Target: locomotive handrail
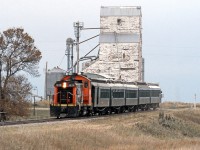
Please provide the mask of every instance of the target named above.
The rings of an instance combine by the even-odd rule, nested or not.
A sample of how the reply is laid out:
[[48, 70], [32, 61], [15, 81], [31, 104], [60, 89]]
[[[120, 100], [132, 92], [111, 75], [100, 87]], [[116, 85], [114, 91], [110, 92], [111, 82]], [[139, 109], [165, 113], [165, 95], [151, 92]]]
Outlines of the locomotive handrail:
[[[53, 95], [53, 96], [57, 95], [62, 92], [58, 92], [54, 94]], [[54, 98], [52, 99], [53, 105], [54, 107]]]
[[68, 105], [68, 95], [69, 93], [72, 97], [74, 95], [70, 92], [67, 92], [67, 107]]
[[70, 93], [72, 92], [66, 92], [73, 96], [75, 94]]

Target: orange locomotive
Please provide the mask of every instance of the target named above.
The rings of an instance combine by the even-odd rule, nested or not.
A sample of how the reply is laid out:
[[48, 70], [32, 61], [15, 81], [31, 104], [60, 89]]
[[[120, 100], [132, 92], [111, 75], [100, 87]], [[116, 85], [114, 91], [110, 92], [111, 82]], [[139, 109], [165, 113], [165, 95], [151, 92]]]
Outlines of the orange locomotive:
[[92, 110], [91, 90], [91, 81], [87, 77], [80, 75], [74, 74], [72, 75], [68, 75], [64, 77], [61, 81], [57, 81], [54, 86], [53, 104], [50, 105], [50, 112], [51, 116], [56, 116], [58, 119], [62, 113], [70, 117], [75, 117], [80, 115], [91, 114]]

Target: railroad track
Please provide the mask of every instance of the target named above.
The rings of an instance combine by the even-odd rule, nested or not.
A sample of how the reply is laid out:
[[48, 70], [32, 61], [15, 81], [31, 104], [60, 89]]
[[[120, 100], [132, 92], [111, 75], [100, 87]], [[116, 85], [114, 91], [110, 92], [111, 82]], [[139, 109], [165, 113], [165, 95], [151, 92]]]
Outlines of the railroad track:
[[94, 119], [111, 117], [118, 116], [128, 115], [130, 114], [145, 113], [154, 111], [158, 111], [158, 109], [154, 110], [141, 111], [131, 112], [127, 112], [123, 113], [115, 114], [114, 113], [109, 115], [102, 115], [86, 116], [82, 117], [70, 118], [62, 118], [58, 119], [54, 118], [43, 119], [35, 120], [29, 120], [13, 121], [2, 121], [0, 122], [0, 126], [6, 126], [19, 125], [28, 124], [41, 123], [56, 122], [56, 121], [58, 122], [70, 120], [79, 120]]
[[37, 123], [52, 122], [57, 120], [53, 118], [49, 118], [47, 119], [33, 120], [28, 120], [14, 121], [1, 121], [0, 124], [2, 126], [9, 126], [13, 125], [28, 124]]

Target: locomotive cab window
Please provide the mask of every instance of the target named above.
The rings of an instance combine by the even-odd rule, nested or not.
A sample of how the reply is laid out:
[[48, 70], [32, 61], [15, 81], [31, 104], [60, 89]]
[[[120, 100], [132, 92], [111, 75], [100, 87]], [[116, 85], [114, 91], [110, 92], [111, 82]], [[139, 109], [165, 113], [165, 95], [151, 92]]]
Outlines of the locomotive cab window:
[[88, 82], [86, 82], [88, 81], [84, 82], [84, 88], [88, 88]]
[[58, 102], [61, 104], [65, 104], [72, 103], [73, 93], [72, 95], [73, 91], [73, 88], [69, 88], [63, 89], [64, 88], [59, 88], [59, 93], [57, 94], [58, 96]]

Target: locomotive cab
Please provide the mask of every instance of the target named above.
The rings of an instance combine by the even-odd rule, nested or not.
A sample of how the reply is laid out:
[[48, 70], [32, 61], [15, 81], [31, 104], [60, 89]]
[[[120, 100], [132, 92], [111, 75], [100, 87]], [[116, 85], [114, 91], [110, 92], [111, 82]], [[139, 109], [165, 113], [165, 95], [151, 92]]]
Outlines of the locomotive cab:
[[88, 112], [88, 110], [91, 105], [91, 99], [90, 84], [89, 79], [86, 78], [86, 77], [79, 75], [75, 74], [77, 75], [73, 75], [65, 76], [61, 81], [57, 81], [54, 86], [54, 91], [53, 102], [50, 106], [50, 115], [54, 117], [56, 116], [58, 119], [61, 115], [63, 116], [64, 115], [68, 117], [75, 117]]

